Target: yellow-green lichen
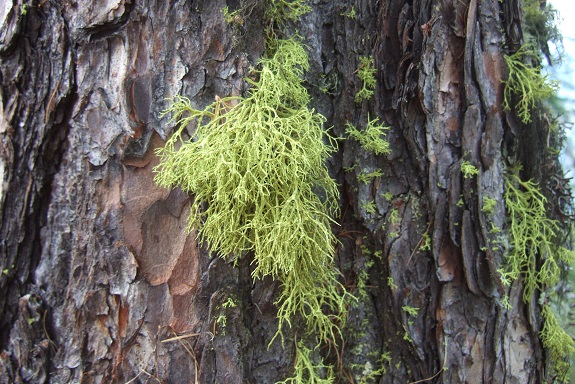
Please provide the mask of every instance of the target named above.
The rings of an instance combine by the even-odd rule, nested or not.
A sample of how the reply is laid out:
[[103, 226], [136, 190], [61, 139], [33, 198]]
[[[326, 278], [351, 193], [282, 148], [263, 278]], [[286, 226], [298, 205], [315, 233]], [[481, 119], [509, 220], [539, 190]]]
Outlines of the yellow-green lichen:
[[497, 204], [496, 200], [487, 196], [486, 195], [483, 199], [483, 204], [481, 210], [483, 212], [487, 214], [493, 214], [495, 208]]
[[[531, 112], [537, 103], [554, 95], [558, 88], [558, 83], [554, 81], [550, 81], [547, 76], [542, 74], [540, 68], [532, 66], [526, 62], [527, 58], [534, 55], [532, 50], [525, 46], [520, 48], [517, 52], [509, 56], [503, 55], [508, 68], [508, 78], [504, 81], [505, 85], [504, 94], [504, 101], [503, 105], [506, 110], [510, 110], [513, 107], [517, 115], [522, 122], [526, 124], [532, 121]], [[514, 95], [517, 99], [516, 103], [513, 105], [513, 99]]]
[[362, 87], [360, 91], [355, 95], [355, 102], [359, 103], [364, 100], [369, 100], [373, 96], [376, 85], [376, 75], [377, 71], [374, 66], [374, 61], [372, 57], [360, 57], [360, 64], [357, 71], [358, 76], [362, 81]]
[[283, 0], [266, 0], [265, 17], [266, 20], [282, 23], [289, 20], [297, 20], [303, 15], [311, 11], [311, 7], [305, 3], [305, 0], [295, 0], [291, 1]]
[[304, 383], [309, 384], [330, 384], [334, 382], [335, 378], [331, 366], [326, 365], [322, 362], [315, 362], [320, 358], [314, 355], [314, 350], [308, 348], [302, 341], [298, 341], [296, 349], [296, 357], [294, 367], [294, 375], [287, 379], [276, 384], [300, 384]]
[[[545, 197], [536, 183], [530, 180], [524, 181], [514, 172], [505, 177], [505, 203], [509, 218], [509, 233], [510, 249], [505, 259], [505, 266], [499, 270], [503, 283], [509, 285], [521, 276], [523, 283], [523, 302], [530, 302], [535, 292], [544, 293], [559, 283], [562, 270], [575, 261], [575, 253], [561, 245], [559, 239], [561, 228], [559, 222], [548, 217]], [[542, 311], [543, 319], [543, 328], [541, 332], [541, 341], [548, 352], [549, 361], [554, 372], [561, 382], [568, 376], [570, 354], [575, 351], [575, 344], [572, 339], [559, 325], [555, 316], [551, 311], [548, 305], [543, 305]], [[508, 308], [510, 302], [505, 296], [501, 303]]]
[[569, 357], [575, 353], [575, 343], [570, 335], [563, 329], [554, 313], [548, 305], [544, 305], [542, 309], [542, 315], [544, 320], [543, 324], [543, 328], [540, 334], [542, 343], [549, 354], [549, 359], [552, 363], [552, 367], [556, 376], [556, 382], [564, 383], [568, 383], [569, 379], [568, 375], [570, 367], [570, 362]]
[[[559, 223], [547, 216], [546, 199], [537, 184], [532, 181], [523, 181], [515, 174], [508, 174], [505, 179], [505, 202], [510, 221], [509, 232], [511, 248], [506, 258], [506, 267], [500, 270], [502, 279], [508, 285], [523, 275], [524, 289], [523, 300], [528, 302], [536, 290], [543, 291], [545, 287], [551, 287], [557, 284], [560, 278], [560, 264], [570, 264], [575, 260], [575, 256], [573, 252], [557, 244], [557, 237], [559, 233]], [[538, 257], [541, 258], [542, 265], [538, 267]]]
[[374, 214], [377, 212], [377, 206], [375, 202], [374, 201], [370, 201], [361, 205], [361, 207], [367, 212], [365, 213]]
[[379, 368], [375, 369], [372, 364], [368, 360], [364, 365], [354, 367], [362, 369], [361, 376], [359, 380], [358, 384], [363, 384], [376, 383], [378, 378], [386, 373], [386, 368], [391, 362], [392, 358], [389, 352], [383, 352], [380, 356], [377, 362]]
[[460, 164], [460, 169], [465, 179], [469, 179], [474, 177], [474, 176], [479, 174], [479, 172], [478, 168], [473, 165], [468, 161], [467, 160], [463, 160]]
[[222, 304], [223, 308], [235, 308], [237, 305], [233, 299], [231, 298], [229, 298]]
[[372, 120], [368, 118], [368, 122], [365, 130], [361, 131], [351, 124], [349, 123], [346, 124], [346, 133], [351, 137], [360, 143], [363, 148], [376, 154], [376, 155], [387, 154], [391, 153], [390, 146], [388, 142], [384, 139], [386, 132], [390, 128], [378, 123], [378, 118]]
[[[155, 181], [163, 187], [179, 187], [194, 194], [188, 228], [198, 229], [198, 237], [211, 251], [237, 259], [248, 253], [254, 257], [253, 278], [269, 276], [282, 282], [277, 302], [279, 326], [276, 336], [298, 316], [303, 319], [308, 333], [321, 342], [335, 342], [345, 321], [348, 295], [337, 279], [339, 274], [334, 265], [333, 254], [337, 241], [330, 227], [337, 209], [337, 186], [329, 176], [325, 162], [334, 149], [322, 140], [335, 143], [322, 129], [325, 118], [308, 108], [309, 96], [300, 79], [309, 65], [303, 45], [295, 39], [275, 41], [272, 55], [261, 59], [257, 80], [247, 80], [252, 86], [248, 97], [220, 98], [202, 110], [194, 109], [188, 99], [178, 96], [167, 111], [178, 126], [163, 148], [157, 150], [160, 160]], [[195, 129], [189, 141], [184, 139], [188, 127]]]
[[419, 249], [421, 251], [431, 251], [431, 238], [427, 232], [426, 231], [423, 235], [421, 247], [420, 245]]
[[351, 6], [351, 8], [347, 10], [347, 11], [340, 14], [342, 16], [348, 17], [349, 18], [355, 20], [357, 16], [356, 13], [354, 6]]
[[405, 312], [411, 316], [412, 316], [416, 317], [418, 314], [419, 310], [420, 309], [416, 307], [406, 306], [408, 305], [402, 307], [402, 308]]
[[358, 180], [359, 181], [365, 184], [367, 184], [377, 177], [381, 177], [383, 174], [382, 170], [377, 169], [377, 170], [367, 173], [362, 173], [357, 176]]

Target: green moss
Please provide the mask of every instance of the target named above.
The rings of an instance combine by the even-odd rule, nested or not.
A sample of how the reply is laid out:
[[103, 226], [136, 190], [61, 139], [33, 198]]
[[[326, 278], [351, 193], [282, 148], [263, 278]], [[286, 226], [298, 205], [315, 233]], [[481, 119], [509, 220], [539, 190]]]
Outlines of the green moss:
[[400, 221], [398, 210], [396, 209], [392, 209], [390, 212], [389, 218], [388, 219], [390, 224], [395, 226], [395, 225], [399, 224], [401, 220]]
[[[551, 81], [545, 76], [541, 74], [540, 68], [536, 68], [526, 63], [527, 59], [533, 56], [534, 52], [529, 48], [524, 46], [515, 53], [509, 56], [505, 55], [504, 58], [508, 68], [508, 79], [504, 81], [505, 85], [503, 106], [507, 110], [514, 108], [517, 115], [522, 122], [526, 124], [531, 122], [531, 112], [537, 103], [554, 95], [558, 88], [557, 82]], [[514, 96], [518, 98], [515, 105], [511, 104]]]
[[388, 237], [392, 238], [397, 236], [400, 234], [396, 231], [396, 227], [401, 221], [401, 220], [399, 216], [398, 210], [394, 208], [389, 212], [388, 221], [388, 222], [390, 226], [388, 234]]
[[463, 160], [460, 164], [460, 169], [465, 179], [469, 179], [474, 177], [475, 175], [479, 174], [479, 170], [467, 160]]
[[[346, 304], [350, 297], [339, 282], [333, 258], [336, 239], [330, 228], [333, 216], [337, 211], [337, 186], [328, 174], [325, 161], [334, 150], [333, 146], [324, 144], [325, 136], [331, 145], [335, 141], [323, 132], [324, 117], [308, 109], [309, 96], [300, 79], [308, 66], [308, 58], [302, 44], [294, 39], [275, 41], [275, 51], [268, 57], [261, 59], [257, 80], [246, 80], [253, 86], [246, 98], [219, 98], [203, 110], [194, 109], [187, 98], [177, 96], [168, 111], [179, 126], [163, 148], [156, 150], [160, 158], [155, 181], [163, 187], [179, 187], [194, 194], [188, 229], [197, 228], [199, 238], [211, 251], [237, 259], [250, 252], [254, 259], [253, 278], [271, 277], [281, 281], [281, 290], [277, 300], [279, 325], [276, 337], [298, 316], [304, 320], [306, 331], [322, 342], [336, 343], [346, 317]], [[188, 126], [195, 128], [190, 140], [183, 140]]]
[[368, 123], [364, 131], [360, 131], [356, 127], [349, 123], [346, 124], [346, 133], [359, 142], [364, 149], [373, 152], [377, 155], [391, 153], [390, 147], [388, 142], [381, 137], [386, 135], [386, 131], [390, 128], [383, 125], [378, 125], [378, 118], [372, 120], [368, 118]]
[[407, 330], [406, 329], [403, 336], [403, 340], [409, 342], [407, 343], [412, 343], [413, 341]]
[[362, 81], [362, 87], [360, 91], [356, 94], [355, 98], [355, 102], [358, 103], [362, 102], [364, 100], [369, 100], [373, 96], [376, 85], [376, 75], [377, 71], [374, 66], [374, 61], [372, 57], [360, 57], [360, 64], [357, 70], [358, 76]]

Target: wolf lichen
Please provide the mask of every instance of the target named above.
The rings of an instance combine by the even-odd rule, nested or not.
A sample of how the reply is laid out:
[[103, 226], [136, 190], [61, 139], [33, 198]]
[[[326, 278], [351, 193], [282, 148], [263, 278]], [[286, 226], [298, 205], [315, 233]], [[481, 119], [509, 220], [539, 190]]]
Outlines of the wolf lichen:
[[523, 20], [524, 24], [525, 40], [529, 42], [532, 46], [538, 47], [541, 52], [546, 58], [549, 64], [552, 65], [552, 58], [549, 43], [553, 44], [560, 53], [562, 43], [562, 38], [558, 23], [560, 19], [558, 12], [551, 4], [543, 2], [539, 0], [523, 0]]
[[419, 310], [419, 308], [406, 305], [407, 306], [403, 306], [402, 308], [405, 312], [411, 316], [417, 317]]
[[360, 173], [357, 177], [358, 181], [359, 181], [365, 184], [369, 184], [375, 178], [383, 176], [383, 172], [379, 169], [375, 169], [377, 170], [367, 173]]
[[[198, 239], [223, 257], [239, 258], [250, 252], [254, 259], [253, 278], [271, 277], [281, 281], [281, 290], [277, 300], [279, 325], [276, 335], [282, 336], [282, 326], [291, 326], [295, 316], [301, 316], [307, 327], [306, 331], [319, 341], [335, 343], [346, 316], [347, 293], [337, 279], [338, 275], [333, 258], [336, 239], [330, 227], [337, 209], [338, 186], [329, 176], [325, 161], [334, 150], [334, 140], [321, 129], [326, 118], [308, 108], [310, 98], [302, 83], [302, 75], [309, 65], [303, 45], [295, 39], [275, 40], [273, 54], [260, 60], [257, 80], [246, 80], [253, 86], [248, 97], [220, 98], [203, 110], [194, 109], [187, 98], [177, 96], [168, 111], [178, 127], [165, 146], [157, 151], [160, 159], [155, 180], [161, 187], [179, 187], [194, 194], [188, 229], [198, 228]], [[184, 140], [184, 133], [193, 122], [196, 128], [189, 140]]]
[[288, 20], [294, 20], [311, 11], [311, 7], [305, 3], [305, 0], [295, 0], [291, 1], [283, 0], [266, 0], [265, 17], [266, 20], [271, 20], [277, 22], [279, 21], [284, 22]]
[[557, 376], [557, 382], [565, 383], [569, 382], [568, 373], [570, 368], [569, 357], [575, 353], [575, 343], [572, 338], [562, 327], [549, 305], [544, 305], [542, 309], [542, 313], [544, 321], [542, 331], [540, 332], [541, 340], [543, 345], [549, 353], [549, 360], [552, 362], [553, 368]]
[[359, 142], [364, 149], [373, 152], [377, 155], [391, 153], [390, 144], [381, 136], [385, 137], [386, 131], [390, 129], [382, 124], [378, 124], [379, 118], [371, 119], [368, 118], [368, 122], [366, 128], [362, 131], [358, 130], [355, 126], [350, 123], [346, 123], [346, 133]]
[[497, 204], [496, 200], [487, 196], [486, 195], [483, 199], [483, 204], [481, 210], [483, 212], [490, 215], [494, 214], [495, 208]]
[[[509, 229], [511, 248], [506, 258], [506, 267], [500, 271], [503, 281], [509, 283], [523, 276], [524, 284], [523, 301], [529, 301], [535, 291], [543, 291], [545, 287], [552, 287], [560, 281], [561, 264], [566, 265], [575, 261], [575, 254], [571, 251], [562, 246], [557, 244], [560, 227], [558, 221], [548, 218], [546, 207], [546, 198], [541, 192], [538, 185], [532, 181], [523, 181], [515, 174], [511, 174], [505, 177], [505, 202], [510, 220]], [[542, 264], [538, 266], [538, 257], [540, 257]]]
[[[302, 383], [315, 384], [330, 384], [334, 382], [334, 376], [331, 371], [333, 367], [320, 363], [313, 362], [318, 358], [313, 355], [314, 350], [308, 348], [302, 341], [298, 341], [296, 349], [296, 360], [294, 366], [294, 375], [287, 379], [276, 384], [298, 384]], [[325, 380], [322, 376], [326, 376]], [[324, 374], [325, 371], [328, 374]]]
[[465, 179], [469, 179], [474, 177], [474, 176], [479, 174], [479, 170], [472, 164], [468, 161], [467, 160], [463, 160], [460, 164], [460, 169]]
[[372, 57], [360, 57], [360, 64], [357, 71], [359, 77], [362, 81], [362, 87], [360, 91], [355, 95], [355, 102], [359, 103], [364, 100], [369, 100], [373, 96], [376, 85], [376, 75], [377, 71], [374, 66], [374, 61]]
[[[524, 288], [523, 295], [523, 301], [527, 303], [531, 300], [536, 291], [543, 293], [557, 285], [560, 281], [562, 269], [571, 264], [575, 261], [575, 252], [562, 246], [559, 239], [561, 228], [559, 222], [548, 217], [546, 207], [546, 199], [538, 185], [532, 181], [522, 181], [518, 174], [513, 173], [506, 176], [505, 181], [505, 202], [510, 220], [509, 227], [509, 235], [511, 248], [505, 260], [505, 267], [499, 270], [503, 282], [508, 286], [522, 275]], [[575, 350], [575, 342], [559, 325], [557, 319], [546, 303], [542, 308], [543, 324], [541, 338], [543, 345], [549, 353], [548, 358], [554, 372], [561, 382], [565, 382], [569, 368], [569, 357]]]
[[375, 369], [369, 361], [364, 364], [355, 368], [362, 368], [361, 377], [358, 382], [358, 384], [362, 384], [377, 383], [379, 378], [387, 372], [386, 367], [390, 364], [392, 360], [390, 352], [383, 352], [380, 356], [377, 362], [379, 368]]
[[558, 83], [554, 81], [549, 80], [546, 75], [541, 74], [540, 68], [534, 67], [524, 62], [528, 57], [534, 55], [533, 51], [524, 45], [515, 53], [509, 56], [503, 55], [508, 68], [508, 78], [505, 80], [504, 99], [503, 105], [505, 110], [511, 110], [514, 94], [519, 100], [513, 105], [520, 120], [526, 124], [531, 122], [531, 112], [537, 103], [554, 95], [558, 88]]

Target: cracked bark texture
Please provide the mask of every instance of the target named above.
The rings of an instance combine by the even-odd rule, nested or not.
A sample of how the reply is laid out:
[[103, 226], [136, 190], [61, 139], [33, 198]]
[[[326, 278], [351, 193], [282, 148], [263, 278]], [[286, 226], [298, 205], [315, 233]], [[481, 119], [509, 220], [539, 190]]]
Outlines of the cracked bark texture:
[[[221, 8], [238, 9], [242, 1], [64, 0], [7, 0], [0, 7], [0, 175], [2, 179], [0, 199], [0, 383], [98, 383], [102, 382], [227, 383], [271, 383], [288, 377], [292, 371], [297, 323], [286, 334], [286, 343], [268, 344], [277, 327], [274, 302], [278, 282], [251, 280], [250, 260], [244, 258], [235, 269], [200, 245], [185, 231], [190, 195], [157, 187], [153, 182], [154, 148], [160, 147], [173, 128], [160, 113], [168, 106], [166, 98], [182, 93], [200, 108], [218, 96], [239, 95], [246, 89], [243, 80], [264, 50], [262, 4], [256, 3], [247, 18], [232, 26], [225, 23]], [[386, 123], [392, 154], [375, 157], [352, 139], [342, 140], [328, 167], [342, 188], [336, 260], [346, 287], [360, 299], [351, 307], [339, 356], [327, 349], [318, 352], [335, 366], [340, 382], [359, 382], [366, 373], [381, 368], [380, 356], [387, 352], [391, 358], [371, 382], [514, 383], [541, 382], [543, 370], [536, 303], [524, 306], [519, 283], [506, 292], [496, 274], [504, 252], [492, 246], [491, 226], [504, 226], [503, 173], [507, 147], [524, 145], [507, 113], [502, 112], [503, 45], [517, 46], [522, 38], [517, 1], [480, 0], [342, 1], [313, 0], [312, 11], [296, 23], [307, 45], [312, 67], [307, 77], [314, 108], [326, 116], [334, 134], [344, 138], [346, 122], [362, 128], [370, 116]], [[353, 98], [362, 85], [356, 74], [360, 56], [373, 56], [378, 70], [376, 95], [368, 102], [355, 103]], [[478, 176], [465, 180], [459, 167], [463, 159], [479, 168]], [[495, 212], [488, 216], [480, 210], [485, 196], [498, 200]], [[383, 175], [362, 183], [357, 176], [379, 169]], [[507, 292], [513, 307], [507, 311], [499, 302]], [[238, 304], [234, 308], [222, 306], [230, 297]], [[419, 308], [415, 316], [403, 310], [405, 306]], [[225, 327], [215, 321], [225, 315]], [[429, 249], [421, 248], [430, 237]]]

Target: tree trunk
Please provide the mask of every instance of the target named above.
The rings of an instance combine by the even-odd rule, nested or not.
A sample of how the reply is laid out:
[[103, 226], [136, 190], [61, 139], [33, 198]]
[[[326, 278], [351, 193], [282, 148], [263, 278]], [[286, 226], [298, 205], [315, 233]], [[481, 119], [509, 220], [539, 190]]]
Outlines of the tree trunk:
[[[273, 383], [291, 376], [295, 359], [298, 322], [284, 332], [285, 342], [270, 342], [278, 327], [275, 302], [280, 284], [270, 278], [253, 281], [249, 257], [234, 266], [210, 251], [186, 231], [190, 197], [178, 189], [168, 190], [154, 185], [155, 151], [174, 129], [162, 112], [170, 103], [165, 99], [181, 93], [203, 108], [217, 96], [241, 95], [246, 89], [244, 80], [265, 49], [263, 4], [247, 1], [164, 1], [8, 0], [0, 9], [0, 79], [2, 83], [0, 133], [0, 173], [3, 180], [0, 197], [0, 350], [0, 383], [158, 382], [169, 383]], [[352, 139], [341, 140], [328, 168], [341, 187], [340, 215], [334, 228], [339, 240], [335, 257], [344, 285], [359, 301], [350, 308], [339, 347], [315, 350], [330, 364], [341, 382], [541, 383], [545, 371], [538, 304], [524, 305], [520, 281], [508, 289], [501, 284], [497, 270], [503, 264], [504, 250], [488, 247], [491, 227], [503, 228], [506, 213], [503, 201], [505, 164], [519, 147], [519, 160], [538, 159], [547, 147], [528, 148], [538, 131], [516, 137], [515, 118], [502, 109], [505, 70], [502, 47], [522, 44], [518, 0], [312, 1], [310, 11], [295, 22], [309, 53], [311, 68], [306, 77], [313, 107], [325, 116], [333, 134], [346, 138], [346, 122], [360, 127], [375, 117], [391, 127], [386, 136], [392, 148], [390, 155], [374, 155]], [[375, 97], [357, 104], [353, 99], [363, 84], [356, 74], [362, 56], [373, 57], [378, 73]], [[224, 20], [222, 9], [250, 8], [230, 24]], [[464, 159], [479, 169], [478, 175], [464, 179], [460, 167]], [[485, 196], [498, 201], [492, 216], [480, 211]], [[534, 161], [525, 164], [526, 172], [533, 178], [541, 164]], [[508, 293], [511, 310], [500, 303]], [[365, 179], [360, 176], [376, 171], [383, 174]], [[222, 305], [232, 297], [236, 307]]]

